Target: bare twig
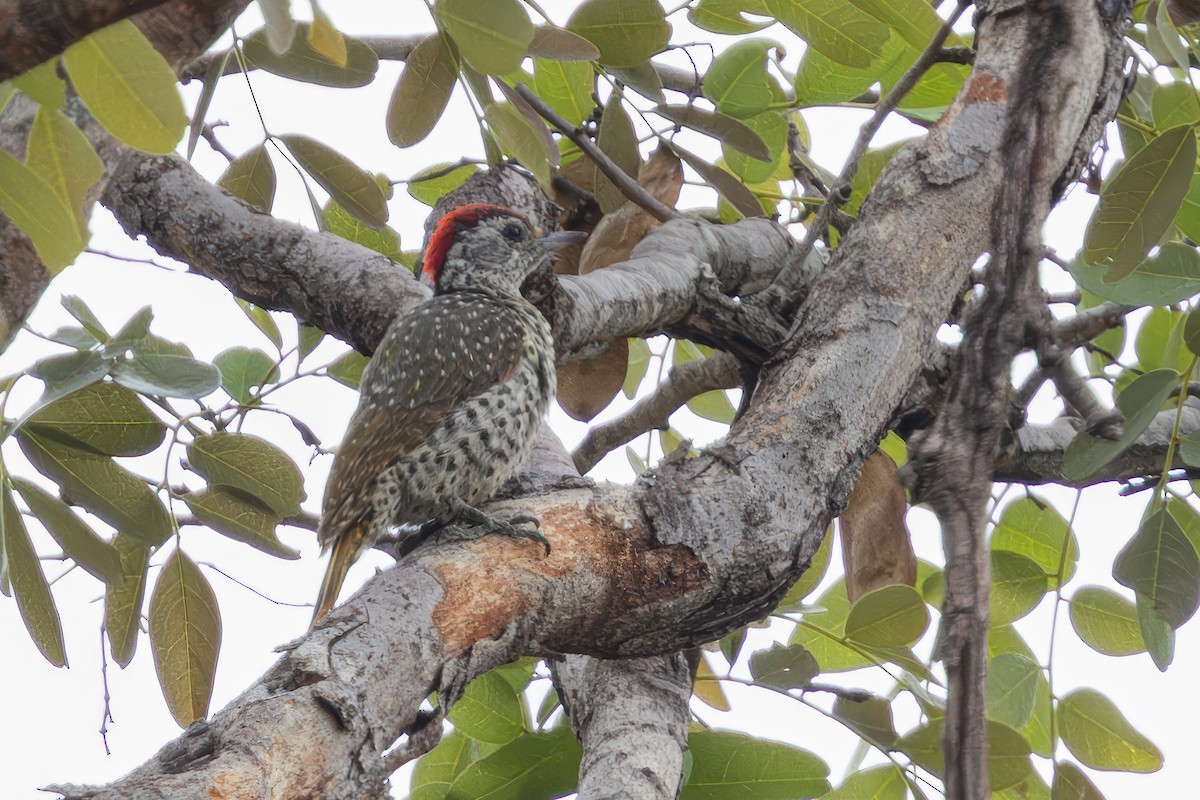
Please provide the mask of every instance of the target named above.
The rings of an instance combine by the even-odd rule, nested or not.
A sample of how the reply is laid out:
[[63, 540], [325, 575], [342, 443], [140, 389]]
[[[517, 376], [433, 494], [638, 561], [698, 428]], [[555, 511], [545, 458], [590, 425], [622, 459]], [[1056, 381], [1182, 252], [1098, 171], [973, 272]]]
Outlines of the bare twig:
[[597, 167], [622, 193], [625, 197], [644, 209], [662, 223], [684, 216], [655, 198], [632, 177], [627, 174], [596, 146], [583, 130], [571, 124], [552, 109], [523, 83], [515, 87], [516, 93], [530, 104], [533, 109], [575, 144], [595, 163]]
[[235, 160], [236, 156], [221, 144], [217, 138], [213, 126], [207, 123], [202, 126], [200, 134], [214, 151], [221, 155], [231, 162]]
[[571, 455], [579, 473], [587, 473], [609, 452], [650, 430], [666, 428], [671, 415], [693, 397], [704, 392], [719, 389], [734, 388], [740, 385], [739, 371], [736, 359], [727, 353], [719, 352], [708, 358], [689, 362], [672, 368], [663, 383], [649, 396], [640, 401], [622, 416], [592, 428]]
[[1079, 346], [1109, 329], [1123, 325], [1125, 317], [1136, 307], [1107, 302], [1098, 306], [1081, 311], [1071, 317], [1056, 321], [1053, 325], [1053, 332], [1060, 345], [1066, 347]]
[[[958, 4], [922, 53], [878, 104], [872, 117], [864, 124], [839, 176], [831, 187], [830, 198], [822, 207], [808, 229], [799, 251], [801, 260], [806, 257], [829, 225], [840, 195], [842, 203], [849, 197], [849, 187], [861, 160], [874, 136], [886, 118], [926, 71], [937, 62], [942, 46], [956, 22], [968, 5], [964, 0], [959, 0]], [[764, 294], [767, 305], [782, 308], [791, 296], [796, 276], [792, 268], [780, 273], [776, 280]]]

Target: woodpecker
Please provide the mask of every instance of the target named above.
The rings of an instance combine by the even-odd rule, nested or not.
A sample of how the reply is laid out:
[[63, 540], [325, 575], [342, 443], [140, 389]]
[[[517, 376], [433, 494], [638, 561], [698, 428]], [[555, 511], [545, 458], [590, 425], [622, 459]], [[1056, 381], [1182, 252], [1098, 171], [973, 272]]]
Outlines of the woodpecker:
[[496, 520], [475, 509], [528, 462], [542, 417], [555, 391], [555, 353], [548, 321], [520, 293], [525, 279], [546, 265], [556, 249], [579, 240], [581, 234], [557, 233], [543, 237], [523, 214], [498, 205], [470, 204], [446, 213], [435, 229], [424, 252], [423, 278], [433, 286], [434, 296], [392, 323], [362, 376], [359, 403], [331, 469], [317, 535], [323, 550], [332, 552], [315, 608], [313, 626], [334, 606], [350, 565], [393, 525], [413, 538], [444, 525], [468, 526], [473, 536], [496, 532], [545, 541], [531, 515]]

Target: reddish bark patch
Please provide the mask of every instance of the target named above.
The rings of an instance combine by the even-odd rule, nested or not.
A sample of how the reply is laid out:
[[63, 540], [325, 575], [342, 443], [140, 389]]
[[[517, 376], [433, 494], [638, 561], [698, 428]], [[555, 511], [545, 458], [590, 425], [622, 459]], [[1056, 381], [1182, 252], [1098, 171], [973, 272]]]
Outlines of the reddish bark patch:
[[985, 69], [980, 69], [973, 72], [961, 96], [963, 103], [968, 104], [979, 102], [1004, 102], [1006, 98], [1006, 82], [998, 75]]

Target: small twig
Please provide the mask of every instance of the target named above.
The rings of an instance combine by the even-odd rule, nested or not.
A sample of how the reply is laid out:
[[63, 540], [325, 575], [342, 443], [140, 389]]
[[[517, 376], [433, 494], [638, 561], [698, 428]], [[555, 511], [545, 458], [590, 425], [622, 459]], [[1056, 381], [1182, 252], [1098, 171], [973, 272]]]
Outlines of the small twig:
[[105, 644], [106, 627], [102, 621], [100, 629], [101, 672], [103, 695], [103, 705], [102, 722], [99, 729], [106, 755], [111, 756], [111, 751], [107, 740], [108, 722], [115, 722], [111, 713], [111, 696], [107, 676], [108, 665]]
[[1116, 409], [1110, 409], [1103, 406], [1067, 357], [1060, 357], [1056, 362], [1047, 367], [1048, 374], [1063, 400], [1084, 418], [1086, 428], [1089, 433], [1100, 438], [1116, 440], [1124, 434], [1124, 420], [1122, 414]]
[[973, 48], [962, 46], [950, 46], [941, 48], [936, 55], [936, 61], [942, 63], [948, 63], [964, 65], [973, 65], [975, 60], [976, 52]]
[[[945, 41], [951, 32], [955, 23], [968, 6], [965, 0], [959, 0], [958, 4], [922, 53], [878, 104], [872, 117], [860, 128], [858, 137], [837, 179], [831, 187], [831, 200], [841, 195], [843, 203], [849, 196], [849, 188], [862, 158], [867, 151], [874, 136], [887, 117], [927, 70], [935, 63]], [[794, 264], [802, 263], [829, 225], [837, 202], [826, 201], [811, 224], [798, 250], [798, 257]], [[768, 290], [767, 302], [781, 306], [792, 294], [792, 283], [797, 277], [795, 268], [784, 270]]]
[[682, 218], [682, 214], [662, 203], [604, 154], [583, 130], [571, 124], [552, 109], [524, 84], [520, 83], [515, 88], [516, 93], [529, 103], [534, 110], [583, 151], [596, 165], [599, 170], [621, 191], [624, 196], [645, 210], [661, 222]]
[[221, 144], [217, 138], [215, 132], [213, 125], [206, 123], [201, 128], [200, 134], [214, 151], [226, 158], [230, 162], [234, 161], [236, 156]]
[[1107, 302], [1092, 308], [1081, 311], [1071, 317], [1055, 321], [1053, 325], [1053, 333], [1056, 340], [1065, 348], [1079, 346], [1108, 330], [1124, 324], [1124, 318], [1136, 307]]
[[[273, 604], [283, 606], [301, 608], [311, 608], [313, 603], [297, 603], [284, 601], [273, 598], [261, 592], [229, 574], [216, 565], [211, 562], [205, 561], [198, 561], [196, 565], [208, 567], [232, 582], [256, 595], [261, 598]], [[184, 523], [180, 521], [181, 526]]]
[[382, 756], [384, 774], [390, 775], [407, 763], [427, 753], [440, 742], [442, 735], [442, 712], [440, 708], [432, 712], [423, 711], [414, 724], [415, 730], [409, 733], [405, 743], [394, 748]]
[[693, 397], [704, 392], [719, 389], [735, 388], [740, 385], [740, 375], [736, 359], [727, 353], [719, 352], [705, 359], [688, 362], [672, 368], [665, 379], [651, 395], [641, 400], [622, 416], [591, 428], [571, 456], [581, 475], [587, 473], [609, 452], [651, 430], [667, 428], [670, 416]]
[[1081, 302], [1082, 296], [1080, 290], [1076, 290], [1058, 293], [1045, 292], [1045, 302], [1048, 304], [1064, 304], [1077, 305]]

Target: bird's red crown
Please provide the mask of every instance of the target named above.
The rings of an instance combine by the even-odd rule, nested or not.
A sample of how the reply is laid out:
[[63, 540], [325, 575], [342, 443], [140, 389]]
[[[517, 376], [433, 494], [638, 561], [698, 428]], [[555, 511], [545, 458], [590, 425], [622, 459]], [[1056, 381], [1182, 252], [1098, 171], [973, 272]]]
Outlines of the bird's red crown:
[[436, 285], [438, 277], [443, 266], [449, 249], [454, 240], [456, 233], [462, 228], [469, 228], [483, 220], [498, 216], [511, 216], [528, 223], [528, 219], [522, 214], [510, 208], [493, 204], [471, 203], [456, 208], [443, 216], [430, 237], [423, 259], [423, 276], [432, 284]]

